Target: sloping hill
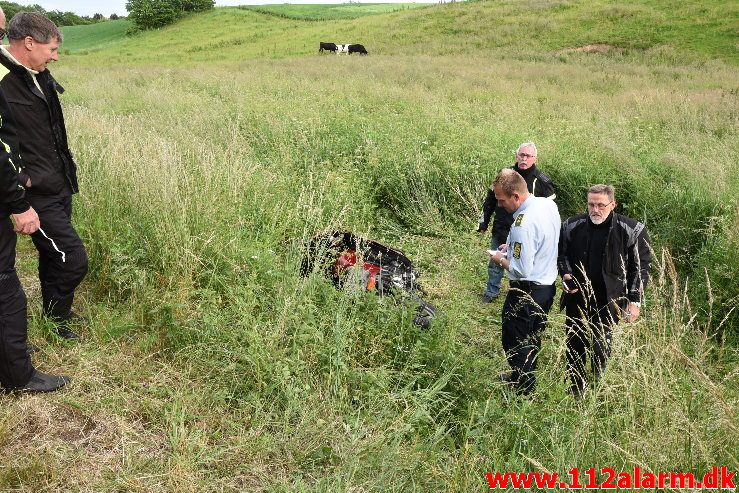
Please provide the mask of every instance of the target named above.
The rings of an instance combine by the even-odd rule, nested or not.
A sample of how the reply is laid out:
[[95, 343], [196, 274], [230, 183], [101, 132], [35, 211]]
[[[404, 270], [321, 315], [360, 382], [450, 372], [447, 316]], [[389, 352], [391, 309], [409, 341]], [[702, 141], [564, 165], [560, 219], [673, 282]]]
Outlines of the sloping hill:
[[[374, 55], [394, 55], [495, 54], [527, 58], [556, 55], [563, 51], [595, 44], [603, 45], [614, 53], [663, 58], [668, 62], [715, 58], [735, 64], [739, 61], [736, 38], [739, 27], [739, 5], [715, 0], [683, 2], [648, 0], [630, 2], [584, 1], [507, 0], [499, 2], [484, 1], [451, 3], [345, 20], [311, 21], [288, 18], [291, 6], [285, 6], [285, 18], [239, 8], [220, 8], [190, 17], [163, 29], [134, 36], [125, 43], [106, 49], [105, 57], [115, 56], [118, 61], [143, 62], [156, 59], [158, 63], [177, 64], [205, 61], [235, 61], [252, 58], [282, 58], [315, 54], [319, 41], [360, 42]], [[97, 33], [90, 36], [90, 50], [105, 45], [105, 38]], [[73, 32], [91, 31], [97, 26], [85, 26]], [[112, 39], [121, 39], [119, 30], [111, 32]], [[82, 47], [76, 38], [70, 50]], [[272, 6], [271, 11], [280, 13], [280, 6]]]
[[285, 18], [303, 20], [327, 20], [352, 19], [380, 13], [386, 13], [415, 8], [426, 8], [429, 4], [407, 3], [344, 3], [342, 4], [271, 4], [265, 5], [243, 6], [241, 8]]
[[126, 19], [117, 19], [88, 25], [72, 26], [66, 26], [61, 28], [64, 37], [64, 41], [62, 47], [64, 53], [83, 51], [93, 49], [99, 49], [120, 43], [127, 40], [126, 34], [132, 23]]

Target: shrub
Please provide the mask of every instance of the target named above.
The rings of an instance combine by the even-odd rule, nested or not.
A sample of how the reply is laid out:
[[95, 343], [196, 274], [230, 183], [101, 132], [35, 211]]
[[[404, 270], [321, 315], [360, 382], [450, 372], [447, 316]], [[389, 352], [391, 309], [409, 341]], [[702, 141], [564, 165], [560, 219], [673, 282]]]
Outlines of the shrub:
[[158, 28], [173, 23], [185, 13], [190, 12], [198, 12], [208, 10], [214, 8], [214, 0], [129, 0], [126, 5], [129, 16], [133, 21], [137, 28], [146, 30]]

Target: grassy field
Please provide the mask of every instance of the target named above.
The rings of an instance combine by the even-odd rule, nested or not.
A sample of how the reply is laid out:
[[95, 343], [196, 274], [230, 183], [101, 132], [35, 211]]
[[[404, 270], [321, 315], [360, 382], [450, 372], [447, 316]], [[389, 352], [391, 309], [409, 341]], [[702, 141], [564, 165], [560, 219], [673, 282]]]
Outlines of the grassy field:
[[[486, 490], [485, 471], [567, 471], [576, 466], [704, 473], [713, 465], [739, 469], [735, 437], [739, 432], [739, 370], [736, 272], [739, 241], [737, 114], [739, 109], [734, 29], [736, 8], [715, 2], [529, 2], [447, 4], [351, 19], [307, 22], [226, 7], [149, 33], [67, 55], [52, 70], [67, 90], [62, 97], [72, 146], [80, 166], [81, 192], [75, 203], [75, 222], [88, 247], [92, 267], [76, 305], [92, 321], [77, 346], [56, 341], [38, 315], [39, 298], [30, 243], [21, 240], [19, 256], [32, 309], [31, 340], [43, 349], [33, 360], [41, 369], [72, 374], [70, 388], [49, 396], [0, 396], [0, 491], [220, 492], [225, 491], [367, 492], [372, 491], [469, 492]], [[507, 366], [500, 345], [500, 304], [480, 306], [489, 237], [473, 233], [484, 194], [498, 168], [511, 164], [518, 142], [536, 140], [542, 167], [555, 178], [563, 217], [583, 210], [585, 187], [596, 182], [614, 182], [624, 212], [645, 221], [653, 237], [656, 261], [642, 320], [617, 327], [613, 358], [603, 380], [578, 403], [565, 394], [563, 318], [554, 311], [543, 341], [538, 389], [532, 401], [505, 396], [496, 377]], [[319, 230], [344, 227], [401, 248], [416, 261], [440, 316], [429, 332], [411, 326], [413, 308], [359, 292], [339, 292], [318, 276], [298, 278], [302, 242]], [[369, 57], [318, 55], [317, 41], [343, 40], [365, 43]], [[618, 48], [595, 53], [565, 50], [596, 42]], [[699, 34], [687, 18], [713, 25]]]
[[427, 4], [411, 3], [346, 3], [342, 4], [283, 4], [248, 6], [242, 8], [262, 13], [284, 18], [302, 20], [317, 20], [322, 21], [344, 19], [353, 19], [369, 15], [407, 10], [427, 6]]
[[119, 19], [83, 26], [68, 26], [62, 27], [62, 32], [64, 36], [64, 41], [61, 49], [63, 56], [72, 52], [87, 51], [91, 49], [100, 49], [117, 45], [126, 40], [126, 34], [133, 24], [126, 19]]

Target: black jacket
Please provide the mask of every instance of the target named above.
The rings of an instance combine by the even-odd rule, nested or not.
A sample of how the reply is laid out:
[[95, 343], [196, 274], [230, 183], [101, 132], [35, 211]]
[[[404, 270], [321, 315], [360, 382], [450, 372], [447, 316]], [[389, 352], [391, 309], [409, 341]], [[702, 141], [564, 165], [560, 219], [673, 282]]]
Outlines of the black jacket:
[[[644, 224], [614, 212], [603, 255], [602, 263], [607, 299], [624, 311], [629, 302], [641, 302], [643, 293], [648, 281], [651, 258], [650, 239]], [[558, 258], [558, 269], [561, 276], [569, 273], [575, 277], [582, 285], [585, 281], [581, 266], [586, 266], [588, 261], [589, 240], [588, 215], [582, 214], [567, 219], [561, 227]], [[583, 297], [569, 295], [565, 293], [561, 301], [562, 307]], [[614, 318], [617, 314], [615, 306], [611, 305]]]
[[[497, 201], [495, 198], [492, 185], [487, 192], [479, 222], [477, 232], [486, 231], [488, 227], [491, 216], [494, 215], [492, 234], [505, 241], [513, 223], [513, 215], [509, 213], [503, 208], [497, 206]], [[513, 169], [523, 176], [527, 184], [529, 192], [535, 196], [554, 199], [556, 196], [554, 186], [550, 177], [544, 173], [535, 165], [524, 171], [521, 170], [515, 165], [509, 168]]]
[[[24, 212], [31, 207], [25, 199], [24, 189], [21, 185], [18, 178], [20, 160], [16, 152], [14, 155], [9, 144], [0, 138], [0, 204], [6, 205], [10, 213], [14, 214]], [[5, 115], [8, 110], [8, 106], [5, 98], [0, 90], [0, 115]], [[3, 118], [0, 122], [0, 127], [12, 126], [12, 121]]]
[[4, 48], [0, 50], [0, 62], [10, 71], [0, 80], [0, 85], [8, 104], [7, 108], [0, 108], [0, 114], [4, 123], [0, 130], [0, 139], [9, 144], [12, 149], [17, 149], [22, 159], [23, 168], [19, 170], [19, 179], [23, 185], [30, 176], [32, 184], [26, 193], [37, 195], [67, 195], [78, 192], [78, 186], [75, 163], [68, 147], [67, 135], [62, 110], [58, 96], [63, 90], [47, 69], [35, 75], [41, 90], [37, 87], [30, 72], [10, 58]]

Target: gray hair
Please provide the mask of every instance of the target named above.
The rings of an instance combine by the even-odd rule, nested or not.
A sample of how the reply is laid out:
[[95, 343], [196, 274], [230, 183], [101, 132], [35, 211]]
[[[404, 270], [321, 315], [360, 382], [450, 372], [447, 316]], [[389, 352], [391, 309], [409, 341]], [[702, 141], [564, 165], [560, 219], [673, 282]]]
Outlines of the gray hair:
[[517, 153], [520, 153], [522, 149], [527, 148], [532, 148], [534, 156], [537, 156], [537, 150], [536, 146], [534, 142], [525, 142], [521, 144], [520, 144], [518, 148]]
[[606, 184], [597, 184], [592, 186], [588, 190], [588, 194], [603, 194], [607, 195], [610, 201], [615, 201], [615, 190], [614, 186]]
[[526, 182], [520, 174], [512, 169], [506, 168], [501, 171], [496, 177], [493, 183], [493, 187], [499, 186], [504, 194], [509, 197], [518, 192], [521, 195], [525, 195], [528, 190]]
[[9, 22], [8, 31], [8, 36], [9, 40], [16, 41], [22, 40], [28, 36], [32, 37], [36, 42], [44, 44], [50, 42], [55, 38], [60, 44], [63, 40], [63, 35], [57, 26], [48, 18], [45, 15], [35, 12], [22, 11], [15, 14]]

